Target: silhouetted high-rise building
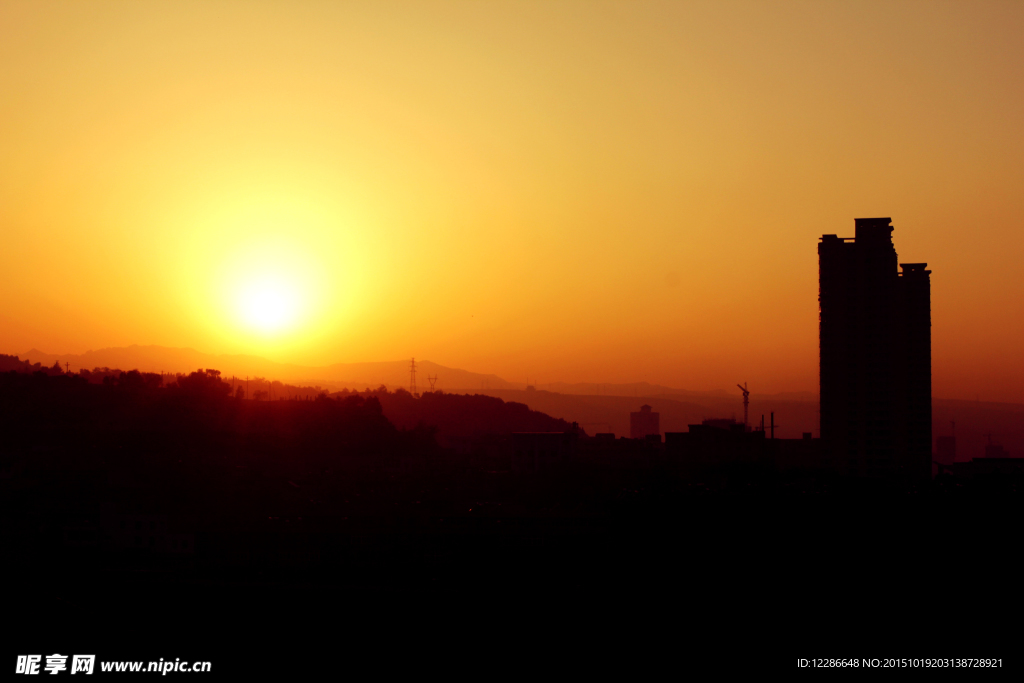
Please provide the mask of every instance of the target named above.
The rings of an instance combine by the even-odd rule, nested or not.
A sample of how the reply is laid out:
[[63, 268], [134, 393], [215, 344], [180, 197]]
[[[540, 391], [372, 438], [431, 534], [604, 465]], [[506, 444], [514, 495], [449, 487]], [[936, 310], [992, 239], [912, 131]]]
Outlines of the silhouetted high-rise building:
[[660, 414], [652, 411], [651, 405], [642, 405], [640, 412], [630, 412], [630, 438], [637, 439], [641, 439], [645, 438], [649, 435], [658, 435], [660, 439]]
[[855, 219], [855, 238], [823, 235], [819, 244], [820, 434], [826, 451], [840, 471], [861, 475], [887, 475], [901, 472], [925, 478], [931, 472], [931, 371], [930, 272], [922, 262], [897, 264], [890, 218]]

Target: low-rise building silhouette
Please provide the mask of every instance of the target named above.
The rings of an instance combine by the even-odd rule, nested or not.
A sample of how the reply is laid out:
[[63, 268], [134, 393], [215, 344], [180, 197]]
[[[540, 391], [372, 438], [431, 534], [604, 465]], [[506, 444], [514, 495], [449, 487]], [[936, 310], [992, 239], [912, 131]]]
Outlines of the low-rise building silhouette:
[[690, 424], [687, 432], [667, 432], [665, 436], [665, 448], [668, 459], [682, 466], [685, 470], [696, 472], [725, 465], [763, 463], [770, 457], [765, 444], [765, 435], [763, 431], [748, 431], [745, 425], [732, 419], [706, 419], [700, 424]]
[[1000, 455], [995, 457], [988, 457], [974, 458], [968, 462], [956, 462], [948, 469], [955, 476], [968, 479], [988, 479], [997, 480], [1009, 478], [1016, 478], [1018, 482], [1024, 478], [1024, 458], [1014, 458], [1007, 455]]
[[811, 433], [804, 433], [800, 439], [769, 438], [765, 431], [759, 429], [751, 430], [734, 419], [705, 419], [701, 424], [690, 424], [687, 432], [666, 432], [665, 437], [666, 461], [688, 475], [701, 477], [724, 471], [768, 476], [770, 472], [782, 472], [794, 470], [817, 471], [824, 468], [821, 440], [813, 438]]

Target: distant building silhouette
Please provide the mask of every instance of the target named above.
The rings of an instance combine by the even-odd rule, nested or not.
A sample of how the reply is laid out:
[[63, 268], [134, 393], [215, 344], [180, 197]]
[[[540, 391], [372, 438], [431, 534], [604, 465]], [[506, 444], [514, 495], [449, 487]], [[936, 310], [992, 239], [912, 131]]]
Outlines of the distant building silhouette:
[[660, 414], [652, 411], [651, 405], [642, 405], [640, 412], [630, 412], [630, 438], [637, 439], [643, 439], [649, 435], [658, 435], [660, 440]]
[[855, 219], [855, 238], [822, 235], [819, 245], [819, 300], [821, 435], [827, 453], [839, 470], [854, 475], [883, 476], [902, 472], [921, 477], [928, 476], [931, 468], [931, 371], [930, 272], [924, 263], [897, 264], [890, 218]]

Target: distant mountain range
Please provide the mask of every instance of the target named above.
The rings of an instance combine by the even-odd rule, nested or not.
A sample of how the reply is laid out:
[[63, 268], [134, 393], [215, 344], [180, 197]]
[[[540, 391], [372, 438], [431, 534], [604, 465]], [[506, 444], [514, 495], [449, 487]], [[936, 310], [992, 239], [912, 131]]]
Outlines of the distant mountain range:
[[[219, 369], [224, 376], [256, 376], [295, 384], [317, 386], [337, 390], [343, 388], [357, 389], [376, 388], [383, 384], [389, 388], [410, 387], [409, 360], [357, 363], [341, 363], [317, 367], [278, 363], [257, 356], [207, 354], [188, 348], [133, 345], [94, 350], [81, 354], [51, 354], [35, 349], [19, 355], [22, 359], [48, 366], [70, 363], [72, 371], [102, 367], [173, 373], [190, 372], [200, 368]], [[630, 383], [573, 383], [555, 382], [536, 385], [535, 389], [570, 395], [638, 397], [651, 396], [667, 396], [735, 400], [741, 394], [727, 391], [697, 392], [644, 382]], [[429, 389], [428, 376], [438, 376], [437, 388], [446, 391], [470, 391], [484, 393], [506, 390], [525, 390], [525, 383], [513, 383], [493, 374], [484, 374], [443, 366], [424, 359], [417, 362], [417, 384], [421, 391]], [[777, 397], [798, 401], [817, 401], [817, 395], [812, 393], [777, 394]]]

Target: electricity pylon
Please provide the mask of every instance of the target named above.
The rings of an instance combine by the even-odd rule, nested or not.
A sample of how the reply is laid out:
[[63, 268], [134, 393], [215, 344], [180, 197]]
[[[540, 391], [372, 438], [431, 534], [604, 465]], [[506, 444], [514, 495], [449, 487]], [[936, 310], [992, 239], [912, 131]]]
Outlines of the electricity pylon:
[[746, 382], [742, 385], [737, 385], [739, 389], [743, 392], [744, 420], [744, 425], [747, 426], [748, 424], [749, 395], [749, 390], [747, 390]]

